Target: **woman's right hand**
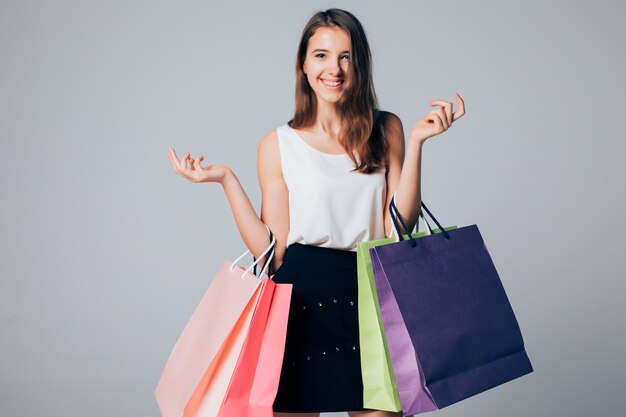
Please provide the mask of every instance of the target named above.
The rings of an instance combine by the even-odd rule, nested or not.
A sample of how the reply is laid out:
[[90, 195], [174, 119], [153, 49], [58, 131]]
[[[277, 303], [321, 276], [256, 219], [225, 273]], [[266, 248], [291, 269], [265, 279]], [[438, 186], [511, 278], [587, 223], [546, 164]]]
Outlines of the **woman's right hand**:
[[[206, 167], [201, 167], [201, 162], [205, 157], [201, 155], [194, 159], [190, 158], [190, 153], [188, 152], [179, 160], [174, 149], [172, 148], [168, 148], [168, 156], [171, 164], [177, 174], [194, 183], [209, 182], [215, 182], [222, 183], [231, 169], [223, 165], [209, 165]], [[188, 159], [191, 167], [187, 165]]]

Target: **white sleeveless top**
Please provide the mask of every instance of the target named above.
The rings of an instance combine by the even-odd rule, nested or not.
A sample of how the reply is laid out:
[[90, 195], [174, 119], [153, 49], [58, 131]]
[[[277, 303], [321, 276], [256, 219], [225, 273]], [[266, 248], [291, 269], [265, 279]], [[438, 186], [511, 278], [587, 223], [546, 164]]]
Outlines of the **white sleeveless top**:
[[348, 154], [330, 154], [317, 150], [303, 140], [297, 132], [286, 123], [277, 129], [283, 175], [289, 193], [289, 214], [290, 226], [286, 246], [296, 243], [354, 251], [358, 242], [385, 238], [384, 223], [383, 219], [386, 190], [385, 168], [370, 174], [350, 172], [355, 166]]

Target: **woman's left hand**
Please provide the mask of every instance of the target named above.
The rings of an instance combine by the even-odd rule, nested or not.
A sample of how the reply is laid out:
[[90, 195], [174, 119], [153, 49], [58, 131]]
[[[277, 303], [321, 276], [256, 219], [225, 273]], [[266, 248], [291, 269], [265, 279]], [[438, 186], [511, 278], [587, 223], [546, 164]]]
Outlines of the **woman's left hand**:
[[454, 122], [465, 114], [465, 107], [464, 102], [458, 93], [455, 93], [458, 110], [453, 113], [452, 110], [453, 105], [449, 102], [441, 100], [435, 100], [428, 103], [432, 106], [441, 106], [436, 109], [430, 111], [422, 118], [415, 123], [410, 133], [410, 140], [414, 140], [423, 143], [429, 138], [437, 135], [446, 131]]

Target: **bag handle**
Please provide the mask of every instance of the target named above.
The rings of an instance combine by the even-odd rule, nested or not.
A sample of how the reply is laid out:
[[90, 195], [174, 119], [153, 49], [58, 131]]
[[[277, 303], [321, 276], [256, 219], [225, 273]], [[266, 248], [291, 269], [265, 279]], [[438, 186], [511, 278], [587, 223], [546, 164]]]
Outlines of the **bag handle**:
[[[419, 219], [422, 219], [423, 223], [427, 227], [429, 235], [434, 233], [426, 217], [424, 217], [422, 212], [420, 210], [418, 221], [413, 229], [415, 232], [412, 231], [411, 234], [414, 233], [418, 233], [419, 231]], [[395, 227], [392, 227], [392, 236], [395, 234], [397, 238], [398, 234], [397, 231]], [[395, 198], [396, 196], [396, 192], [392, 197], [392, 202]], [[393, 215], [389, 217], [393, 219]], [[394, 203], [394, 208], [395, 206], [395, 201]], [[391, 212], [391, 207], [390, 209], [390, 214]], [[397, 212], [397, 207], [396, 209], [396, 214]]]
[[[395, 204], [395, 193], [389, 205], [390, 214], [400, 241], [404, 240], [399, 226], [398, 221], [402, 224], [405, 233], [411, 241], [411, 246], [414, 247], [416, 246], [416, 239], [412, 235], [406, 224], [402, 218]], [[422, 200], [421, 206], [436, 224], [439, 228], [446, 239], [450, 239], [449, 233], [445, 230], [426, 206]], [[425, 215], [424, 217], [420, 209], [420, 215], [425, 221], [428, 227], [431, 235], [433, 232], [426, 220]]]
[[[269, 239], [271, 245], [271, 243], [274, 235], [273, 234], [267, 225], [266, 226], [266, 227], [269, 233]], [[271, 277], [272, 273], [271, 268], [271, 263], [267, 269], [267, 273], [268, 277]], [[263, 271], [270, 260], [271, 260], [270, 257], [266, 257], [266, 260], [262, 268]], [[253, 272], [254, 275], [257, 275], [257, 266], [259, 265], [254, 265]], [[273, 246], [271, 254], [273, 255], [275, 249]], [[256, 259], [253, 255], [253, 260], [256, 261]]]
[[[272, 234], [270, 244], [260, 256], [261, 258], [271, 251], [271, 253], [262, 270], [259, 276], [261, 276], [265, 273], [267, 268], [271, 263], [271, 261], [274, 255], [275, 238]], [[233, 262], [230, 267], [230, 271], [232, 272], [239, 261], [251, 251], [248, 249]], [[253, 267], [255, 267], [259, 262], [260, 259], [254, 261], [252, 265], [245, 270], [242, 274], [241, 279], [244, 279], [246, 274], [250, 273]], [[271, 235], [269, 227], [265, 225], [266, 228]]]

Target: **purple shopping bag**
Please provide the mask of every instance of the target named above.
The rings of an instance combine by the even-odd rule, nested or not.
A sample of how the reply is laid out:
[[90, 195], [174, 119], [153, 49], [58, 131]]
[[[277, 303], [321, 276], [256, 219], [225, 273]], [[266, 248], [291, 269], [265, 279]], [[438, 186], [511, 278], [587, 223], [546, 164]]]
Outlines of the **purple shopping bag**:
[[[411, 413], [431, 411], [430, 399], [437, 408], [442, 408], [534, 371], [525, 350], [520, 329], [488, 250], [476, 225], [446, 231], [422, 202], [422, 206], [439, 227], [441, 232], [418, 238], [413, 237], [399, 215], [392, 199], [390, 209], [400, 241], [370, 249], [373, 270], [379, 293], [390, 290], [394, 297], [385, 297], [392, 308], [394, 299], [411, 341], [405, 337], [388, 340], [394, 373], [401, 363], [393, 363], [392, 349], [401, 352], [408, 349], [414, 354], [420, 370], [420, 387], [428, 396], [422, 395], [423, 404], [417, 403]], [[395, 216], [403, 224], [407, 238], [403, 236]], [[385, 314], [381, 305], [383, 320]]]
[[425, 386], [423, 372], [413, 350], [411, 338], [390, 285], [381, 267], [380, 262], [375, 260], [372, 250], [370, 250], [374, 278], [383, 326], [389, 352], [389, 358], [394, 374], [402, 409], [403, 415], [406, 416], [436, 410], [437, 407]]

